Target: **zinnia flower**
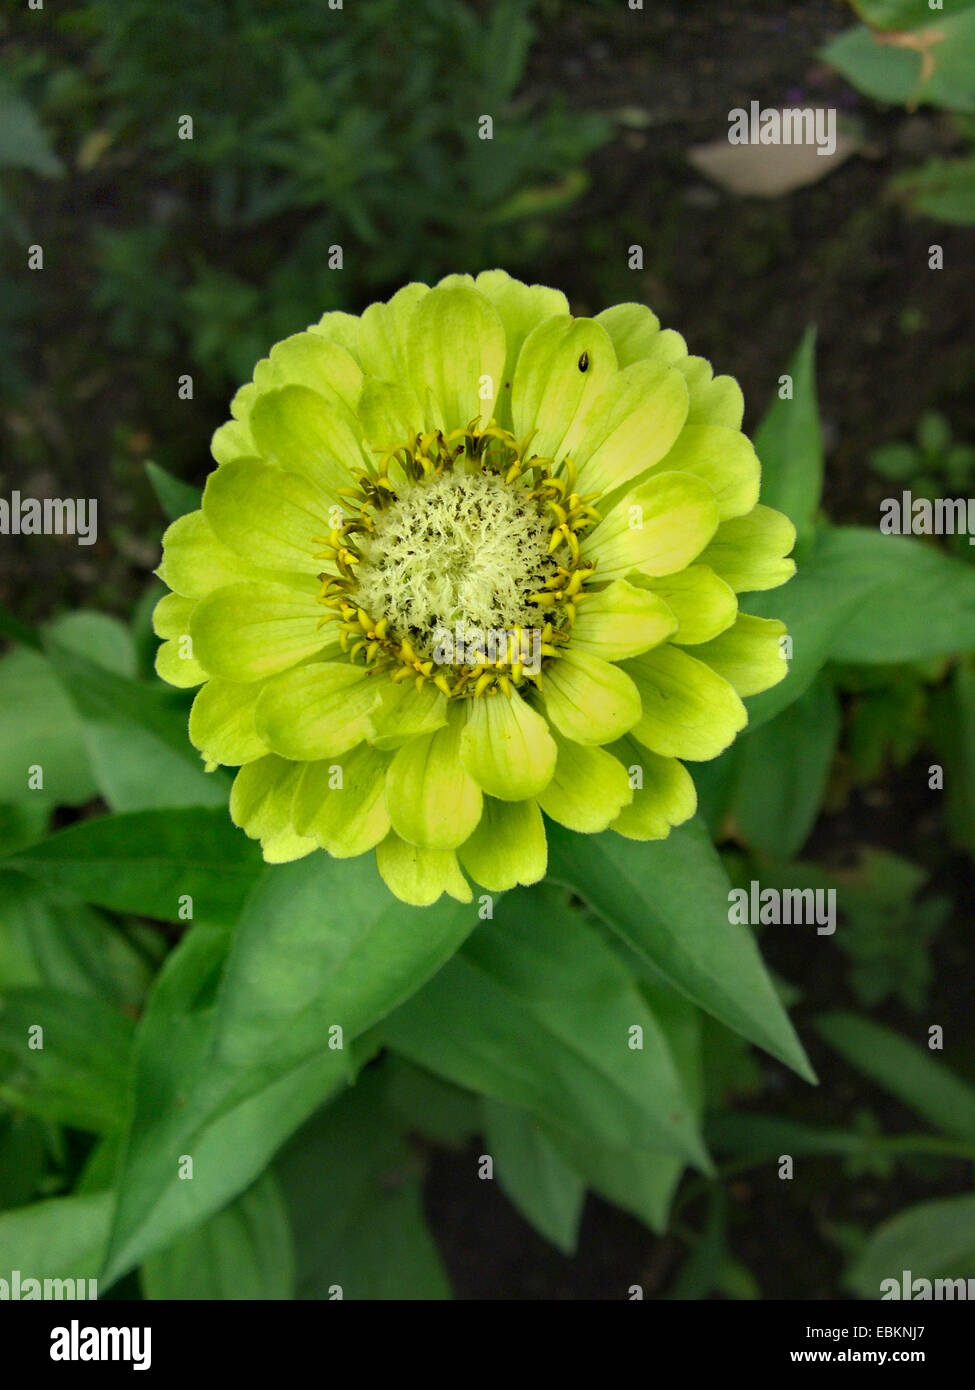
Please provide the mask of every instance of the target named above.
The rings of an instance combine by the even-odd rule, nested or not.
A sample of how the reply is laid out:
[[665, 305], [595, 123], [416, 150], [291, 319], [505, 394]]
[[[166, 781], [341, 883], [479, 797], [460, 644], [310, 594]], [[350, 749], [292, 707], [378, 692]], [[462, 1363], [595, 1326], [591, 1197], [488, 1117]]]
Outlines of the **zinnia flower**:
[[178, 686], [198, 686], [188, 732], [209, 766], [239, 765], [229, 805], [233, 819], [277, 863], [323, 848], [338, 858], [376, 850], [379, 870], [394, 894], [412, 904], [428, 904], [445, 892], [467, 902], [472, 880], [491, 892], [539, 880], [547, 870], [545, 815], [574, 831], [656, 840], [695, 813], [695, 789], [683, 761], [715, 758], [747, 723], [742, 698], [783, 678], [782, 624], [738, 613], [737, 592], [779, 586], [792, 572], [793, 527], [784, 516], [758, 503], [760, 467], [741, 426], [742, 393], [640, 304], [620, 304], [591, 319], [571, 317], [564, 294], [494, 271], [407, 287], [357, 318], [338, 311], [275, 346], [231, 404], [233, 419], [216, 431], [203, 506], [167, 529], [160, 575], [172, 590], [156, 609], [159, 675]]

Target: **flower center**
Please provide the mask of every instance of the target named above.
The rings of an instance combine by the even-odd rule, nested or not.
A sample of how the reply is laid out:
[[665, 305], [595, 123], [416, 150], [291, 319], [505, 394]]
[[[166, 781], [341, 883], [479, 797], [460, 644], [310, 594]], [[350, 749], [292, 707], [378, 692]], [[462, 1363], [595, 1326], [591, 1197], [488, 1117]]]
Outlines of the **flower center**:
[[450, 697], [471, 696], [542, 680], [542, 669], [568, 640], [577, 602], [594, 567], [579, 560], [578, 532], [599, 516], [585, 499], [571, 491], [572, 469], [566, 464], [564, 477], [551, 474], [551, 460], [528, 455], [511, 434], [492, 424], [480, 432], [472, 426], [446, 437], [439, 433], [418, 436], [383, 453], [377, 472], [362, 473], [351, 497], [358, 510], [330, 535], [324, 556], [334, 560], [338, 575], [322, 575], [321, 601], [335, 611], [322, 620], [337, 619], [343, 649], [399, 680], [415, 677], [418, 689], [429, 679]]
[[395, 631], [406, 633], [420, 656], [429, 658], [445, 630], [454, 633], [458, 623], [470, 634], [538, 625], [543, 612], [531, 596], [557, 574], [558, 564], [549, 551], [551, 529], [537, 500], [490, 472], [458, 473], [451, 470], [405, 491], [398, 501], [377, 516], [374, 531], [361, 543], [362, 562], [357, 571], [359, 600], [367, 612], [387, 614]]

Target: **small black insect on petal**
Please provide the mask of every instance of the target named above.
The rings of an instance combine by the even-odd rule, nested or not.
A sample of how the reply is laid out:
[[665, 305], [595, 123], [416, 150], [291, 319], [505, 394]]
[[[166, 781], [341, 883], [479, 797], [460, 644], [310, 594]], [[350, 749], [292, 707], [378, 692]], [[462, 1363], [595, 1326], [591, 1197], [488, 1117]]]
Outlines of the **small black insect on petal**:
[[584, 351], [581, 355], [578, 361], [578, 367], [581, 372], [587, 371], [589, 366], [589, 356], [587, 351]]

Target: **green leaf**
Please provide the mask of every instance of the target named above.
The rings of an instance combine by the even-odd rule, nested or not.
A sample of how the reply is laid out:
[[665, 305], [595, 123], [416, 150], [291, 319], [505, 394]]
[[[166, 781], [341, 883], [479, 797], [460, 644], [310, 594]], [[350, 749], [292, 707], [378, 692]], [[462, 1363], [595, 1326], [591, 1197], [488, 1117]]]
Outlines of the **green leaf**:
[[[40, 636], [15, 624], [8, 635], [29, 645], [0, 657], [0, 724], [5, 732], [0, 748], [0, 801], [39, 803], [49, 806], [82, 804], [95, 796], [98, 789], [88, 754], [84, 726], [50, 662], [32, 645], [36, 642], [56, 643], [70, 657], [82, 655], [93, 669], [103, 669], [107, 679], [125, 679], [135, 671], [135, 652], [129, 631], [121, 622], [104, 614], [76, 612], [47, 625]], [[28, 782], [29, 769], [40, 767], [44, 786], [34, 789]]]
[[[81, 722], [44, 656], [23, 647], [0, 656], [0, 721], [5, 735], [0, 743], [0, 799], [9, 802], [37, 801], [47, 805], [81, 806], [98, 793], [88, 760]], [[43, 789], [29, 789], [29, 769], [38, 767], [43, 771]]]
[[210, 1301], [243, 1300], [291, 1300], [294, 1296], [295, 1255], [290, 1222], [276, 1181], [268, 1173], [238, 1198], [199, 1227], [146, 1261], [140, 1272], [144, 1296], [151, 1300]]
[[0, 862], [42, 882], [73, 893], [89, 903], [119, 911], [176, 923], [185, 920], [186, 899], [192, 899], [193, 918], [211, 922], [232, 922], [265, 869], [259, 849], [231, 824], [226, 810], [191, 808], [166, 811], [148, 811], [86, 820]]
[[[904, 1271], [908, 1273], [914, 1294], [922, 1292], [913, 1288], [913, 1279], [975, 1279], [975, 1193], [925, 1202], [899, 1213], [876, 1229], [846, 1280], [862, 1297], [875, 1299], [894, 1290], [883, 1281], [894, 1280], [902, 1297]], [[940, 1297], [968, 1297], [953, 1287], [950, 1292], [941, 1292]]]
[[7, 608], [0, 604], [0, 636], [13, 643], [17, 643], [36, 651], [41, 651], [41, 638], [39, 632], [31, 625], [20, 620]]
[[[128, 1138], [122, 1197], [124, 1207], [116, 1221], [135, 1223], [129, 1257], [123, 1250], [118, 1271], [106, 1270], [104, 1286], [219, 1210], [261, 1175], [280, 1143], [304, 1121], [338, 1083], [334, 1068], [324, 1067], [317, 1057], [262, 1093], [230, 1109], [213, 1123], [203, 1125], [188, 1151], [178, 1126], [190, 1092], [203, 1063], [212, 1022], [212, 993], [228, 944], [227, 931], [196, 925], [167, 960], [158, 980], [138, 1034], [135, 1062], [135, 1119]], [[178, 1163], [190, 1157], [194, 1165], [192, 1179], [176, 1179]], [[164, 1146], [154, 1155], [162, 1161], [155, 1171], [150, 1165], [152, 1144], [157, 1136]], [[138, 1148], [142, 1131], [149, 1131], [145, 1146]]]
[[494, 1176], [514, 1206], [535, 1229], [567, 1256], [575, 1254], [579, 1224], [585, 1197], [585, 1183], [549, 1139], [531, 1115], [522, 1110], [486, 1098], [482, 1101], [487, 1149], [494, 1162]]
[[730, 926], [728, 914], [730, 885], [723, 866], [700, 821], [696, 819], [657, 842], [635, 843], [609, 832], [596, 836], [577, 837], [550, 824], [550, 875], [573, 889], [674, 988], [734, 1030], [774, 1055], [811, 1082], [816, 1079], [762, 963], [755, 941], [748, 929]]
[[[429, 984], [387, 1020], [382, 1031], [394, 1049], [423, 1066], [485, 1096], [527, 1110], [578, 1135], [615, 1147], [671, 1151], [705, 1169], [708, 1165], [691, 1106], [663, 1031], [620, 960], [550, 886], [510, 893], [497, 905], [495, 921], [482, 924], [461, 951]], [[642, 1049], [630, 1045], [633, 1027], [642, 1029]]]
[[916, 210], [935, 218], [961, 225], [975, 225], [975, 158], [943, 159], [934, 158], [928, 161], [919, 169], [910, 171], [891, 181], [892, 191], [905, 195]]
[[384, 1067], [367, 1071], [354, 1088], [315, 1117], [286, 1148], [274, 1166], [291, 1212], [297, 1255], [297, 1297], [303, 1299], [440, 1300], [451, 1294], [441, 1260], [423, 1217], [418, 1163], [382, 1098]]
[[473, 1138], [480, 1128], [480, 1112], [477, 1100], [471, 1093], [447, 1082], [422, 1068], [415, 1067], [400, 1058], [389, 1056], [384, 1065], [384, 1074], [387, 1078], [387, 1103], [399, 1118], [407, 1131], [416, 1132], [435, 1143], [457, 1149]]
[[[543, 1128], [553, 1146], [597, 1194], [634, 1216], [659, 1235], [667, 1229], [671, 1204], [685, 1168], [684, 1161], [669, 1154], [615, 1149], [573, 1136], [568, 1131], [547, 1124]], [[620, 941], [619, 949], [641, 981], [640, 987], [661, 1023], [694, 1111], [699, 1121], [703, 1112], [702, 1025], [714, 1024], [685, 998], [660, 981], [653, 969]], [[745, 1047], [743, 1041], [721, 1029], [725, 1039]]]
[[0, 1267], [6, 1278], [9, 1271], [20, 1270], [22, 1278], [93, 1280], [97, 1277], [107, 1234], [113, 1199], [111, 1192], [51, 1199], [0, 1214]]
[[669, 1300], [703, 1300], [719, 1286], [728, 1259], [727, 1244], [727, 1197], [725, 1189], [715, 1184], [708, 1193], [707, 1215], [704, 1227], [667, 1294]]
[[916, 661], [975, 648], [975, 567], [918, 540], [853, 526], [826, 530], [817, 544], [816, 562], [845, 575], [851, 585], [864, 585], [863, 595], [830, 644], [830, 658], [839, 662], [887, 664]]
[[60, 177], [64, 172], [64, 167], [53, 151], [49, 140], [33, 110], [17, 93], [12, 86], [4, 82], [0, 87], [0, 168], [15, 168], [27, 170], [44, 177]]
[[685, 1168], [684, 1161], [667, 1153], [615, 1148], [599, 1143], [590, 1138], [583, 1139], [549, 1123], [543, 1123], [542, 1127], [551, 1144], [584, 1180], [586, 1185], [606, 1200], [639, 1219], [657, 1234], [663, 1234], [667, 1228], [671, 1203]]
[[817, 1127], [758, 1113], [742, 1112], [717, 1114], [710, 1118], [707, 1127], [708, 1139], [719, 1153], [751, 1155], [775, 1162], [782, 1153], [796, 1157], [846, 1155], [861, 1155], [871, 1148], [870, 1140], [867, 1135], [850, 1130]]
[[[928, 22], [913, 29], [915, 46], [894, 45], [865, 26], [846, 31], [829, 42], [821, 51], [821, 57], [861, 90], [883, 102], [911, 106], [922, 103], [966, 113], [975, 112], [975, 90], [971, 80], [975, 51], [975, 8], [968, 4], [955, 4], [948, 0], [948, 8], [940, 13], [928, 12]], [[922, 49], [930, 55], [930, 69], [922, 65]]]
[[0, 854], [10, 853], [43, 837], [46, 832], [51, 813], [49, 807], [39, 800], [33, 800], [15, 805], [8, 803], [0, 803]]
[[875, 28], [902, 31], [922, 26], [941, 16], [947, 16], [971, 8], [975, 0], [942, 0], [936, 11], [929, 0], [851, 0], [854, 9], [862, 20]]
[[0, 999], [0, 1055], [15, 1067], [0, 1078], [0, 1099], [46, 1120], [101, 1134], [108, 1133], [122, 1126], [126, 1105], [127, 1066], [133, 1030], [131, 1022], [105, 1002], [93, 997], [40, 988], [6, 991]]
[[975, 854], [975, 668], [970, 664], [961, 664], [956, 669], [948, 686], [934, 693], [931, 704], [931, 720], [937, 748], [944, 764], [948, 819], [955, 837], [971, 854]]
[[792, 399], [776, 397], [754, 435], [755, 448], [762, 465], [761, 502], [787, 514], [797, 528], [797, 546], [802, 548], [811, 535], [821, 498], [823, 477], [823, 449], [818, 410], [815, 374], [815, 329], [810, 326], [787, 369], [792, 381]]
[[23, 1114], [0, 1114], [0, 1211], [28, 1204], [40, 1189], [48, 1169], [48, 1147], [44, 1126], [31, 1117]]
[[802, 696], [774, 719], [741, 740], [742, 756], [731, 810], [739, 828], [751, 846], [772, 858], [789, 859], [799, 852], [815, 822], [824, 797], [840, 731], [840, 707], [831, 682], [820, 673]]
[[[230, 1199], [258, 1175], [275, 1149], [328, 1093], [340, 1087], [350, 1073], [348, 1045], [425, 982], [457, 948], [472, 926], [470, 907], [445, 899], [428, 909], [411, 909], [391, 897], [368, 858], [336, 861], [318, 854], [268, 872], [244, 907], [222, 975], [217, 979], [225, 942], [192, 932], [162, 975], [142, 1027], [137, 1049], [134, 1117], [120, 1177], [120, 1194], [106, 1279], [111, 1280]], [[179, 1181], [177, 1159], [182, 1154], [194, 1156], [194, 1182]]]
[[904, 48], [881, 44], [866, 26], [856, 26], [837, 35], [820, 49], [820, 57], [862, 92], [883, 103], [902, 106], [911, 101], [917, 92], [920, 69], [920, 56]]
[[892, 994], [899, 998], [915, 1012], [924, 1006], [933, 972], [930, 957], [931, 939], [952, 911], [952, 899], [927, 892], [919, 898], [929, 876], [925, 869], [885, 850], [863, 849], [856, 869], [847, 868], [827, 885], [836, 889], [844, 919], [836, 942], [850, 959], [849, 982], [862, 1006], [874, 1008]]
[[74, 993], [94, 995], [111, 1004], [132, 1009], [142, 1003], [150, 969], [146, 961], [99, 912], [46, 887], [23, 874], [0, 870], [0, 989], [44, 984]]
[[904, 482], [920, 471], [922, 460], [917, 450], [913, 445], [903, 442], [893, 442], [873, 450], [869, 456], [870, 467], [876, 472], [892, 480]]
[[148, 461], [145, 465], [146, 473], [157, 498], [167, 518], [172, 522], [185, 514], [199, 509], [201, 505], [202, 490], [182, 481], [154, 462]]
[[208, 774], [187, 735], [187, 714], [180, 696], [158, 682], [150, 683], [129, 679], [103, 669], [52, 639], [44, 643], [53, 666], [82, 719], [86, 746], [99, 789], [112, 810], [129, 811], [170, 807], [226, 805], [231, 780], [223, 770]]
[[827, 1042], [853, 1066], [947, 1134], [975, 1141], [975, 1087], [961, 1080], [944, 1064], [885, 1027], [853, 1014], [835, 1013], [818, 1017], [816, 1027]]

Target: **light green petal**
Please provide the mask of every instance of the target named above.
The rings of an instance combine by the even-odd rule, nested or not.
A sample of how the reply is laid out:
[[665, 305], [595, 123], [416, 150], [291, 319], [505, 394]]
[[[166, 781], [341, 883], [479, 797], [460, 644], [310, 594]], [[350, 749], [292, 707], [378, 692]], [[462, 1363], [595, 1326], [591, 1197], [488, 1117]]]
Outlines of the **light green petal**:
[[366, 461], [360, 425], [353, 414], [339, 400], [329, 400], [304, 386], [295, 385], [274, 390], [258, 397], [251, 414], [250, 424], [259, 452], [266, 460], [307, 479], [330, 497], [334, 497], [338, 488], [351, 485], [350, 469], [363, 467]]
[[413, 392], [404, 386], [366, 378], [358, 406], [358, 413], [366, 440], [375, 462], [378, 456], [375, 451], [387, 449], [409, 440], [414, 432], [420, 432], [423, 422], [423, 411]]
[[254, 710], [263, 686], [260, 682], [246, 684], [213, 678], [197, 694], [190, 713], [189, 726], [190, 740], [208, 763], [238, 766], [255, 761], [269, 753], [267, 746], [257, 733], [254, 721]]
[[438, 280], [433, 288], [452, 288], [475, 289], [475, 277], [468, 273], [456, 272], [447, 275]]
[[565, 737], [585, 745], [601, 745], [618, 738], [635, 724], [640, 717], [640, 699], [636, 687], [622, 669], [594, 656], [576, 651], [570, 647], [544, 673], [543, 695], [546, 712], [554, 725]]
[[558, 738], [558, 758], [554, 778], [538, 799], [544, 814], [569, 829], [583, 833], [598, 833], [606, 829], [633, 796], [625, 768], [606, 748], [584, 747], [574, 742]]
[[467, 719], [461, 736], [460, 751], [464, 767], [485, 792], [503, 801], [521, 801], [538, 793], [553, 776], [557, 749], [546, 720], [514, 692], [509, 696], [499, 693], [466, 701]]
[[163, 559], [157, 571], [160, 578], [176, 593], [194, 599], [202, 597], [214, 589], [252, 575], [254, 569], [218, 540], [203, 512], [199, 510], [184, 515], [172, 523], [163, 534]]
[[667, 604], [677, 620], [677, 629], [670, 641], [680, 645], [692, 645], [708, 641], [733, 623], [737, 614], [737, 599], [734, 591], [706, 565], [695, 565], [671, 575], [655, 579], [638, 574], [633, 577], [634, 583], [655, 593]]
[[378, 706], [377, 681], [347, 661], [315, 662], [286, 671], [268, 682], [261, 694], [255, 710], [255, 727], [260, 737], [280, 756], [297, 761], [311, 761], [339, 756], [360, 743], [369, 727], [369, 713]]
[[788, 664], [783, 653], [781, 639], [787, 634], [783, 622], [740, 613], [732, 626], [709, 642], [694, 648], [691, 654], [705, 662], [727, 680], [742, 697], [754, 695], [779, 683], [788, 673]]
[[309, 326], [308, 332], [345, 348], [356, 361], [361, 363], [358, 350], [359, 317], [342, 311], [327, 311], [317, 323]]
[[341, 758], [340, 763], [326, 760], [306, 764], [296, 790], [292, 807], [293, 822], [297, 833], [313, 837], [320, 846], [337, 858], [353, 857], [373, 848], [389, 833], [390, 825], [384, 797], [384, 781], [390, 755], [379, 752], [363, 743]]
[[330, 627], [320, 627], [322, 608], [315, 598], [281, 584], [245, 581], [222, 587], [201, 600], [193, 614], [190, 627], [196, 657], [210, 674], [242, 682], [257, 680], [287, 669], [335, 642]]
[[364, 370], [370, 376], [389, 382], [406, 382], [408, 374], [407, 353], [407, 332], [410, 319], [416, 306], [431, 291], [425, 284], [414, 282], [403, 287], [386, 303], [374, 303], [367, 308], [359, 321], [358, 336], [358, 354]]
[[404, 842], [393, 831], [377, 847], [376, 853], [379, 872], [393, 894], [401, 900], [413, 906], [430, 906], [445, 892], [463, 904], [472, 900], [471, 888], [462, 874], [455, 851], [423, 848]]
[[313, 839], [299, 836], [290, 828], [286, 827], [276, 835], [264, 838], [261, 842], [262, 856], [268, 864], [281, 864], [291, 862], [307, 856], [319, 848]]
[[429, 422], [429, 427], [442, 427], [448, 431], [464, 427], [478, 416], [484, 426], [493, 414], [495, 397], [500, 389], [505, 359], [505, 333], [495, 307], [473, 290], [459, 288], [435, 289], [420, 300], [409, 321], [407, 336], [408, 377], [419, 400], [425, 405], [432, 399], [437, 417]]
[[701, 357], [687, 356], [674, 364], [684, 374], [690, 393], [690, 405], [687, 423], [717, 425], [736, 430], [740, 429], [744, 412], [744, 398], [740, 387], [735, 379], [726, 375], [714, 376], [711, 364]]
[[314, 840], [298, 836], [291, 823], [291, 804], [302, 766], [270, 756], [242, 767], [234, 780], [230, 800], [231, 819], [251, 838], [260, 840], [265, 861], [272, 863], [284, 863], [303, 857], [317, 848]]
[[662, 330], [658, 318], [644, 304], [624, 303], [612, 307], [597, 315], [596, 321], [605, 328], [613, 343], [620, 368], [624, 368], [639, 360], [651, 360], [673, 365], [687, 355], [686, 344], [680, 334], [672, 330]]
[[527, 285], [499, 269], [479, 273], [475, 282], [476, 290], [492, 303], [501, 317], [506, 337], [506, 356], [501, 387], [494, 411], [503, 428], [512, 428], [511, 399], [515, 368], [523, 344], [529, 333], [540, 323], [551, 317], [568, 315], [568, 302], [563, 292], [537, 284]]
[[560, 461], [574, 450], [584, 431], [587, 415], [616, 374], [616, 357], [607, 334], [594, 320], [562, 316], [548, 319], [536, 327], [525, 340], [516, 365], [512, 387], [512, 413], [514, 433], [520, 439], [535, 431], [531, 440], [530, 453]]
[[252, 381], [240, 387], [235, 394], [230, 403], [230, 413], [235, 420], [246, 423], [249, 417], [250, 412], [257, 395], [257, 389]]
[[321, 553], [331, 527], [329, 509], [339, 507], [303, 477], [255, 460], [236, 460], [210, 474], [203, 496], [203, 511], [218, 539], [246, 560], [262, 568], [318, 575], [325, 568]]
[[329, 399], [342, 401], [349, 410], [354, 410], [362, 387], [362, 370], [347, 349], [310, 331], [294, 335], [279, 342], [271, 349], [269, 357], [258, 362], [254, 374], [254, 386], [258, 396], [288, 385], [301, 385]]
[[517, 802], [497, 800], [489, 796], [484, 799], [484, 812], [476, 830], [458, 851], [461, 864], [474, 881], [491, 892], [505, 892], [519, 884], [529, 885], [543, 879], [547, 868], [547, 842], [541, 810], [533, 799]]
[[214, 433], [211, 440], [211, 454], [218, 464], [223, 465], [241, 457], [254, 457], [257, 452], [257, 447], [247, 421], [234, 419], [220, 426]]
[[161, 598], [153, 610], [152, 623], [155, 634], [163, 639], [177, 637], [187, 632], [189, 619], [196, 602], [194, 598], [187, 598], [175, 593], [168, 593]]
[[782, 513], [760, 504], [747, 515], [723, 522], [705, 551], [700, 556], [701, 563], [706, 564], [736, 592], [772, 589], [784, 583], [795, 571], [795, 562], [786, 558], [795, 543], [795, 529], [791, 521]]
[[482, 791], [463, 766], [460, 754], [460, 739], [467, 715], [456, 704], [450, 708], [447, 724], [433, 733], [419, 736], [402, 746], [395, 754], [386, 777], [386, 802], [393, 828], [405, 841], [431, 849], [452, 849], [472, 835], [482, 813]]
[[636, 683], [642, 702], [642, 716], [632, 729], [632, 736], [651, 750], [667, 757], [709, 760], [723, 751], [747, 722], [747, 715], [741, 700], [730, 684], [707, 665], [678, 648], [668, 644], [626, 663], [624, 667]]
[[666, 640], [677, 629], [677, 620], [663, 599], [624, 580], [616, 580], [600, 591], [583, 596], [572, 630], [572, 648], [612, 661], [634, 656]]
[[174, 686], [181, 688], [190, 688], [201, 684], [208, 679], [208, 673], [192, 655], [192, 642], [187, 633], [178, 637], [164, 641], [157, 650], [155, 660], [155, 670], [161, 679]]
[[415, 736], [433, 732], [447, 723], [447, 698], [430, 682], [426, 682], [419, 691], [413, 682], [394, 683], [386, 681], [380, 683], [380, 703], [370, 717], [369, 740], [376, 748], [394, 750]]
[[630, 481], [663, 459], [678, 438], [687, 414], [689, 397], [686, 384], [680, 372], [663, 364], [651, 362], [638, 362], [618, 373], [593, 406], [572, 458], [579, 471], [578, 491], [603, 495]]
[[688, 424], [681, 432], [674, 446], [658, 465], [659, 471], [670, 470], [689, 473], [704, 479], [712, 488], [718, 500], [720, 520], [741, 516], [752, 510], [758, 501], [760, 478], [760, 464], [750, 440], [739, 431], [711, 425]]
[[668, 472], [656, 474], [625, 495], [591, 533], [587, 533], [581, 547], [584, 558], [598, 560], [597, 577], [602, 580], [625, 577], [631, 570], [638, 569], [651, 576], [667, 575], [684, 568], [697, 558], [714, 534], [718, 523], [718, 506], [713, 491], [705, 481], [690, 474]]
[[697, 797], [693, 781], [686, 768], [677, 759], [661, 757], [627, 739], [614, 746], [614, 751], [626, 767], [630, 783], [642, 781], [642, 785], [634, 785], [632, 802], [623, 809], [610, 828], [628, 838], [644, 841], [666, 838], [672, 828], [683, 823], [696, 813]]

